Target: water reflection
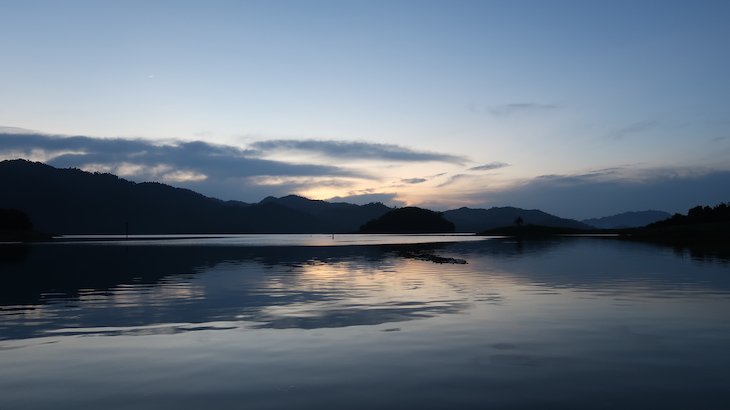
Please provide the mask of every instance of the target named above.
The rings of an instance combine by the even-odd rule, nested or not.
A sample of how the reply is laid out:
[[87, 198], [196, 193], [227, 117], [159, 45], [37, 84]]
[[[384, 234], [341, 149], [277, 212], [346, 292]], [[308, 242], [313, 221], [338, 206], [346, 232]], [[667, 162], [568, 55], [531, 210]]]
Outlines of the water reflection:
[[[0, 254], [4, 285], [0, 292], [0, 408], [198, 408], [204, 406], [220, 408], [562, 408], [723, 408], [730, 401], [727, 347], [730, 342], [730, 278], [726, 260], [653, 245], [588, 238], [565, 238], [542, 241], [493, 240], [468, 243], [331, 247], [133, 246], [75, 244], [22, 246]], [[415, 251], [468, 260], [467, 265], [441, 264], [405, 257]]]
[[[75, 333], [141, 334], [178, 332], [211, 328], [195, 325], [216, 322], [229, 323], [222, 327], [318, 329], [399, 322], [465, 312], [474, 304], [498, 305], [511, 296], [517, 284], [522, 295], [559, 295], [565, 290], [587, 297], [614, 297], [613, 302], [628, 302], [642, 298], [683, 298], [725, 296], [730, 288], [730, 277], [724, 269], [692, 269], [696, 258], [685, 259], [685, 253], [644, 244], [581, 238], [565, 238], [540, 241], [517, 241], [503, 238], [482, 242], [443, 244], [319, 247], [195, 247], [135, 246], [129, 247], [83, 244], [39, 245], [6, 249], [3, 258], [5, 287], [0, 288], [0, 340]], [[469, 260], [469, 265], [436, 264], [402, 257], [414, 251], [460, 257]]]
[[[401, 247], [274, 248], [192, 247], [180, 252], [179, 248], [76, 245], [45, 245], [31, 247], [26, 262], [9, 267], [6, 273], [6, 285], [1, 292], [0, 333], [4, 339], [35, 337], [65, 329], [64, 334], [73, 333], [75, 328], [88, 335], [90, 329], [116, 328], [112, 334], [120, 334], [117, 328], [130, 327], [135, 334], [145, 326], [144, 334], [155, 331], [170, 332], [170, 326], [148, 326], [169, 323], [206, 323], [214, 321], [237, 321], [241, 326], [283, 328], [306, 328], [335, 327], [392, 322], [456, 312], [464, 308], [464, 300], [452, 293], [435, 292], [438, 286], [427, 282], [438, 278], [433, 275], [423, 275], [430, 267], [422, 262], [416, 263], [398, 257]], [[173, 325], [176, 330], [185, 331], [200, 327]], [[426, 271], [417, 271], [425, 265]]]

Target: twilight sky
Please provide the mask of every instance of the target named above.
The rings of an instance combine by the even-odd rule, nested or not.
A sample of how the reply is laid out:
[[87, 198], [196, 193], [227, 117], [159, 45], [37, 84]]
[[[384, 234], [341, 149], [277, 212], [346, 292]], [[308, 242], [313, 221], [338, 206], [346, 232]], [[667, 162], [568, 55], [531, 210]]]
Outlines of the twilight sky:
[[133, 180], [157, 180], [225, 199], [257, 201], [268, 195], [295, 193], [318, 199], [337, 198], [353, 202], [420, 205], [437, 209], [510, 205], [541, 209], [565, 217], [584, 218], [652, 208], [677, 213], [697, 204], [713, 204], [730, 199], [730, 1], [199, 1], [27, 1], [3, 1], [0, 45], [0, 159], [27, 158], [59, 166], [114, 173]]

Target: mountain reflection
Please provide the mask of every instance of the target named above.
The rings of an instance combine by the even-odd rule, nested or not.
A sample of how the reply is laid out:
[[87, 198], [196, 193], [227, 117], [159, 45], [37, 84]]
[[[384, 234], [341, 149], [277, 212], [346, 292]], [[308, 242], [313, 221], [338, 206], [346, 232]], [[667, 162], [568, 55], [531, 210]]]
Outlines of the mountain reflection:
[[[465, 313], [475, 305], [498, 305], [515, 298], [513, 289], [526, 287], [535, 294], [557, 294], [562, 291], [641, 296], [647, 288], [671, 298], [673, 289], [693, 287], [702, 294], [726, 294], [730, 288], [730, 278], [711, 269], [692, 270], [687, 264], [676, 262], [687, 254], [682, 250], [591, 238], [567, 238], [542, 241], [518, 241], [507, 239], [447, 244], [327, 247], [121, 246], [82, 244], [53, 244], [5, 247], [0, 254], [4, 285], [0, 289], [0, 340], [74, 334], [138, 335], [238, 328], [311, 329], [386, 324]], [[469, 265], [438, 264], [403, 257], [413, 251], [432, 253], [468, 259]], [[718, 259], [716, 252], [699, 259], [694, 251], [687, 263]], [[698, 280], [698, 275], [712, 275], [712, 281]], [[688, 286], [687, 274], [695, 275]]]
[[199, 330], [200, 326], [178, 325], [222, 321], [245, 327], [306, 329], [380, 324], [458, 312], [467, 305], [455, 292], [444, 292], [437, 275], [424, 275], [430, 264], [398, 258], [399, 247], [275, 248], [165, 247], [130, 247], [87, 245], [38, 245], [25, 250], [25, 261], [7, 266], [6, 285], [0, 293], [0, 338], [9, 339], [58, 334], [144, 334]]

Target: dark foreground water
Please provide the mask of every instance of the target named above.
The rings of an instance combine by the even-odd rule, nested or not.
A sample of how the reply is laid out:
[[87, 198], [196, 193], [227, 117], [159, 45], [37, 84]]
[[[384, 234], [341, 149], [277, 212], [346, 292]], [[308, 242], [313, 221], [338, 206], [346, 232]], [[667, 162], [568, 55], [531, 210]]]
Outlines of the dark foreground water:
[[[64, 244], [0, 247], [0, 409], [369, 409], [726, 409], [730, 408], [730, 262], [718, 254], [694, 254], [670, 248], [598, 238], [571, 238], [538, 242], [520, 242], [504, 239], [444, 244], [360, 246], [250, 246], [201, 238], [181, 244], [136, 242], [128, 246], [117, 243]], [[464, 259], [469, 264], [437, 264], [412, 257], [421, 253]]]

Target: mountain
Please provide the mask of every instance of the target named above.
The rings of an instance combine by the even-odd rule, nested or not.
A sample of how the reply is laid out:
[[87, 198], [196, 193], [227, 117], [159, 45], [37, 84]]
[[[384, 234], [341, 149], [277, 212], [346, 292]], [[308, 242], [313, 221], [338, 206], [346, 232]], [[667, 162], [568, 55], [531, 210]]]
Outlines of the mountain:
[[[45, 164], [23, 160], [0, 161], [0, 181], [3, 181], [0, 208], [20, 209], [29, 215], [37, 231], [61, 234], [91, 234], [230, 233], [335, 233], [353, 232], [370, 221], [383, 217], [393, 210], [380, 203], [361, 205], [313, 200], [293, 195], [278, 198], [270, 197], [254, 204], [210, 198], [190, 190], [152, 182], [134, 183], [111, 174], [91, 173], [75, 169], [58, 169]], [[479, 232], [493, 228], [512, 225], [517, 217], [522, 217], [525, 224], [585, 229], [590, 227], [573, 220], [559, 218], [541, 211], [504, 207], [485, 210], [464, 208], [444, 212], [442, 217], [454, 224], [456, 230], [462, 232]], [[428, 228], [448, 231], [452, 228], [434, 224]], [[414, 215], [400, 214], [408, 219]], [[428, 222], [428, 218], [420, 219], [416, 221]]]
[[443, 213], [444, 218], [454, 223], [457, 232], [480, 232], [491, 229], [513, 225], [517, 218], [521, 217], [525, 225], [537, 225], [541, 226], [580, 229], [591, 229], [592, 227], [575, 220], [561, 218], [544, 212], [539, 210], [529, 210], [513, 207], [495, 207], [488, 209], [475, 209], [463, 207], [461, 208], [447, 211]]
[[311, 214], [274, 203], [248, 204], [236, 201], [224, 201], [208, 197], [186, 189], [176, 188], [160, 183], [134, 183], [110, 174], [91, 173], [75, 169], [59, 169], [40, 163], [22, 160], [0, 161], [0, 180], [3, 181], [0, 208], [13, 208], [22, 210], [28, 214], [39, 231], [69, 234], [124, 234], [126, 230], [131, 234], [172, 233], [306, 233], [331, 232], [331, 224]]
[[379, 218], [371, 221], [367, 223], [360, 228], [360, 232], [365, 233], [431, 233], [454, 232], [454, 224], [444, 219], [441, 213], [425, 209], [414, 207], [405, 207], [392, 210]]
[[672, 215], [664, 211], [650, 210], [644, 211], [626, 212], [606, 217], [586, 219], [581, 221], [582, 223], [603, 229], [615, 229], [636, 227], [640, 227], [669, 218]]
[[378, 218], [392, 210], [392, 209], [381, 203], [372, 203], [364, 205], [358, 205], [340, 202], [329, 202], [321, 200], [313, 200], [299, 196], [293, 195], [289, 195], [281, 198], [267, 197], [258, 204], [274, 204], [311, 215], [320, 220], [327, 222], [332, 232], [355, 232], [364, 224], [369, 221]]

